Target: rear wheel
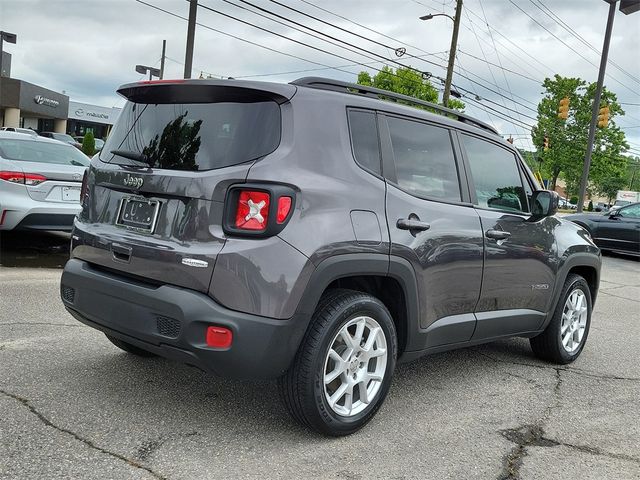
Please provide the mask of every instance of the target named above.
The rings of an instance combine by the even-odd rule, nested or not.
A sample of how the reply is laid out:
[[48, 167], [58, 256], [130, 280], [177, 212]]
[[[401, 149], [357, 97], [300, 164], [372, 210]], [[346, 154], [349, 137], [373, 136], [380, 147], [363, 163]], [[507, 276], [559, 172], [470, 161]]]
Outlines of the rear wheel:
[[583, 277], [571, 273], [566, 281], [552, 319], [542, 334], [530, 339], [530, 343], [535, 355], [542, 359], [560, 364], [566, 364], [572, 362], [579, 356], [585, 345], [590, 327], [592, 308], [592, 300], [588, 284]]
[[387, 308], [376, 298], [364, 293], [347, 290], [332, 290], [323, 296], [313, 317], [311, 325], [290, 369], [279, 381], [280, 390], [287, 409], [297, 421], [324, 434], [335, 436], [348, 435], [363, 427], [375, 414], [380, 407], [389, 389], [396, 361], [397, 345], [395, 327]]
[[135, 346], [129, 343], [112, 336], [105, 334], [109, 341], [122, 350], [128, 353], [143, 357], [151, 357], [156, 355], [153, 353]]

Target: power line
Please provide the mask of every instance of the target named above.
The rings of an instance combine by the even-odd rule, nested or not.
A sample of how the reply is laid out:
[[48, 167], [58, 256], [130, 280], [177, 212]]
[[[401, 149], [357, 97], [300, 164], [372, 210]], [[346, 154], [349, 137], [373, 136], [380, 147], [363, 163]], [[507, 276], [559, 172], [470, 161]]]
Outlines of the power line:
[[[601, 52], [591, 44], [565, 22], [540, 0], [538, 0], [539, 6], [532, 0], [530, 2], [562, 27], [594, 52], [600, 57]], [[640, 79], [627, 71], [611, 59], [608, 59], [607, 62], [636, 82], [640, 83]]]
[[[233, 38], [242, 42], [250, 44], [269, 51], [307, 62], [313, 64], [337, 70], [353, 75], [356, 73], [351, 72], [335, 67], [311, 60], [306, 59], [302, 57], [284, 52], [278, 50], [240, 37], [214, 28], [200, 22], [196, 22], [197, 25], [201, 27], [215, 32], [225, 36]], [[188, 21], [188, 18], [152, 4], [146, 2], [142, 0], [134, 0], [137, 2], [177, 18]]]
[[[572, 47], [541, 23], [515, 3], [513, 0], [507, 0], [514, 6], [547, 32], [581, 58], [587, 62], [598, 69], [598, 65], [597, 65], [584, 56], [577, 50]], [[611, 75], [609, 74], [605, 74], [612, 80], [621, 85], [636, 95], [637, 92], [633, 89], [624, 84]]]

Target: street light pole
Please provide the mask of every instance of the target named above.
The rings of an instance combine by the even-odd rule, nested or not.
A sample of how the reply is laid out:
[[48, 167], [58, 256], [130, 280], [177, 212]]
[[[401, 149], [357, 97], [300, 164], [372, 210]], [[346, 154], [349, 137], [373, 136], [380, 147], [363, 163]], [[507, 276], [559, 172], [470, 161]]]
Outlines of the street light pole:
[[609, 4], [609, 11], [602, 53], [597, 84], [593, 103], [591, 123], [589, 129], [588, 140], [580, 186], [579, 199], [577, 207], [577, 213], [583, 212], [583, 206], [585, 199], [591, 160], [599, 109], [602, 90], [607, 61], [611, 35], [617, 0], [606, 0]]
[[190, 4], [188, 22], [187, 38], [186, 47], [185, 59], [184, 78], [187, 79], [191, 78], [193, 56], [196, 21], [196, 17], [198, 4], [198, 0], [189, 0]]
[[166, 50], [166, 40], [162, 40], [162, 51], [161, 62], [159, 79], [163, 79], [164, 75], [165, 62]]
[[449, 57], [445, 87], [443, 95], [443, 106], [448, 107], [454, 65], [457, 43], [460, 21], [462, 12], [463, 0], [457, 0], [456, 12], [454, 19], [454, 26], [450, 50]]
[[2, 77], [3, 59], [3, 43], [5, 40], [9, 43], [15, 44], [17, 41], [17, 35], [8, 32], [0, 31], [0, 78]]
[[451, 46], [449, 52], [449, 56], [446, 80], [445, 81], [445, 85], [442, 102], [446, 108], [448, 105], [449, 99], [451, 92], [451, 86], [457, 43], [460, 21], [461, 17], [463, 0], [457, 0], [456, 11], [455, 17], [451, 17], [450, 15], [444, 13], [430, 14], [419, 17], [422, 20], [430, 20], [438, 16], [444, 16], [450, 19], [454, 22], [454, 27], [452, 35]]

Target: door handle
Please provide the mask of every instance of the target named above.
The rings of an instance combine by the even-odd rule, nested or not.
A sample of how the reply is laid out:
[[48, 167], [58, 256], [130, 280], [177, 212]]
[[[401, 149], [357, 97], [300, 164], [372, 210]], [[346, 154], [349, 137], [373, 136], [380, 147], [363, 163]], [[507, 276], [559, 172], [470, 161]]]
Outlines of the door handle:
[[489, 238], [497, 240], [505, 240], [511, 236], [511, 233], [505, 231], [493, 229], [488, 229], [485, 234], [487, 238]]
[[414, 219], [398, 219], [396, 225], [398, 229], [405, 230], [409, 230], [411, 233], [416, 232], [429, 230], [431, 224]]

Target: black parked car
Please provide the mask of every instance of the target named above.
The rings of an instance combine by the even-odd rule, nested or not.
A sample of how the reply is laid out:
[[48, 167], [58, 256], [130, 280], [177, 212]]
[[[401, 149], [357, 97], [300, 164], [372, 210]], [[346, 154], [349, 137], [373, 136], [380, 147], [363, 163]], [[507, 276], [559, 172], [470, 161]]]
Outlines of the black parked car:
[[296, 420], [328, 435], [347, 435], [373, 418], [390, 388], [396, 361], [409, 361], [427, 354], [515, 336], [529, 338], [535, 355], [560, 365], [574, 361], [585, 346], [599, 283], [600, 252], [583, 229], [556, 216], [558, 195], [541, 189], [517, 149], [500, 137], [494, 128], [463, 113], [386, 91], [327, 79], [307, 78], [284, 84], [229, 80], [186, 80], [127, 84], [118, 90], [128, 100], [101, 153], [93, 157], [81, 195], [82, 207], [72, 235], [71, 255], [61, 279], [61, 297], [67, 309], [78, 320], [104, 332], [113, 344], [132, 354], [166, 356], [224, 376], [240, 378], [278, 378], [284, 403]]
[[587, 230], [595, 242], [601, 249], [610, 251], [636, 255], [640, 255], [640, 203], [633, 203], [612, 211], [601, 214], [574, 214], [563, 217], [581, 226]]

